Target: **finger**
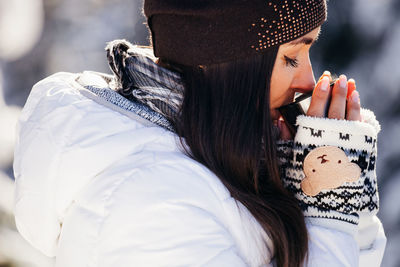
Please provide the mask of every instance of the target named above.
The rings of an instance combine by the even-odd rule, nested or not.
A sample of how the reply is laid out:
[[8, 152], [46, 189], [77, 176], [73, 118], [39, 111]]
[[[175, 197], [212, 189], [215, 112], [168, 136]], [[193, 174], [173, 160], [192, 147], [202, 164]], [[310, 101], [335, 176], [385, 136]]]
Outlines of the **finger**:
[[347, 99], [350, 100], [351, 98], [351, 96], [353, 92], [354, 91], [356, 90], [356, 86], [355, 81], [354, 79], [349, 79], [348, 82], [348, 86]]
[[280, 130], [280, 139], [283, 140], [293, 140], [294, 138], [294, 137], [290, 131], [288, 127], [282, 117], [278, 119], [278, 126]]
[[360, 104], [360, 100], [358, 91], [353, 91], [348, 101], [347, 102], [347, 112], [346, 119], [348, 120], [357, 121], [361, 121], [361, 117], [360, 110], [361, 109]]
[[318, 82], [316, 87], [313, 93], [311, 101], [309, 108], [307, 112], [307, 116], [320, 117], [324, 117], [325, 115], [325, 107], [327, 103], [327, 101], [329, 97], [330, 90], [329, 81], [329, 77], [325, 76]]
[[330, 105], [328, 114], [328, 118], [340, 119], [344, 119], [345, 117], [346, 108], [347, 88], [347, 78], [345, 75], [341, 75], [334, 85], [332, 92], [332, 99]]
[[318, 82], [322, 80], [323, 78], [323, 77], [327, 76], [328, 77], [330, 82], [332, 82], [331, 72], [330, 74], [330, 72], [326, 70], [325, 72], [324, 70], [324, 72], [319, 79], [319, 81]]

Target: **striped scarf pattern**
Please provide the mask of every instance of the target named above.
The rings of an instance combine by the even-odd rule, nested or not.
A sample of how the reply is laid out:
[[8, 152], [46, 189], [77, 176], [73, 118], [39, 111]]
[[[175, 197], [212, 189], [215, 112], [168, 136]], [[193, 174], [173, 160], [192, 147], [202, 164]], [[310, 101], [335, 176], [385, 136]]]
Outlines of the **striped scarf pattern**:
[[125, 40], [115, 40], [108, 43], [106, 47], [108, 61], [111, 69], [115, 75], [114, 86], [117, 91], [127, 99], [137, 101], [151, 108], [151, 109], [169, 119], [174, 118], [177, 114], [183, 100], [184, 87], [181, 77], [178, 73], [174, 72], [162, 67], [155, 63], [156, 59], [151, 48], [132, 44]]

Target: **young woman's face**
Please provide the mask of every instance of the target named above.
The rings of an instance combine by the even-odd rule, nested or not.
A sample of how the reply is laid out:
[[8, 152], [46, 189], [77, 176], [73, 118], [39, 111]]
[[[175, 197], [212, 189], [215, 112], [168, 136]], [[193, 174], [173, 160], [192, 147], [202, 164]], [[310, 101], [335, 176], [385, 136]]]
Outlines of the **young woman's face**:
[[305, 93], [313, 90], [315, 85], [315, 80], [312, 67], [309, 56], [309, 51], [311, 46], [318, 37], [320, 30], [320, 26], [307, 34], [291, 42], [281, 45], [278, 52], [271, 79], [270, 98], [271, 115], [273, 120], [278, 119], [280, 115], [276, 108], [292, 102], [296, 92]]

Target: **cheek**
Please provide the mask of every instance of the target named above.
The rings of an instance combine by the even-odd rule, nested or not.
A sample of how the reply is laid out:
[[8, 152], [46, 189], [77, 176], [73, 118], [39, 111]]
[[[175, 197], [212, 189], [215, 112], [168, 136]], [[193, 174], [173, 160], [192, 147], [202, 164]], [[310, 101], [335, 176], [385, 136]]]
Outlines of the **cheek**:
[[280, 66], [283, 64], [277, 63], [274, 67], [271, 79], [270, 98], [270, 104], [271, 108], [276, 108], [282, 105], [287, 98], [292, 93], [290, 89], [293, 79], [294, 75], [294, 71], [290, 68], [285, 66]]

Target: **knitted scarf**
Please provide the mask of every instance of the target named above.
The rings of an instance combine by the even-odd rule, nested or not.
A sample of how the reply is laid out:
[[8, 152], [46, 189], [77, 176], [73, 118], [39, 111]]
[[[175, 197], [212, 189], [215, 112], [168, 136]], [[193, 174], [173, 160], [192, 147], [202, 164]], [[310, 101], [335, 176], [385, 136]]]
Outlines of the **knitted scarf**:
[[149, 107], [154, 111], [162, 115], [168, 119], [175, 117], [179, 111], [179, 108], [183, 100], [184, 87], [181, 78], [179, 74], [162, 67], [155, 63], [155, 58], [151, 48], [142, 46], [134, 45], [125, 40], [115, 40], [108, 43], [106, 47], [108, 61], [111, 69], [115, 75], [115, 85], [118, 92], [129, 100], [137, 101]]

